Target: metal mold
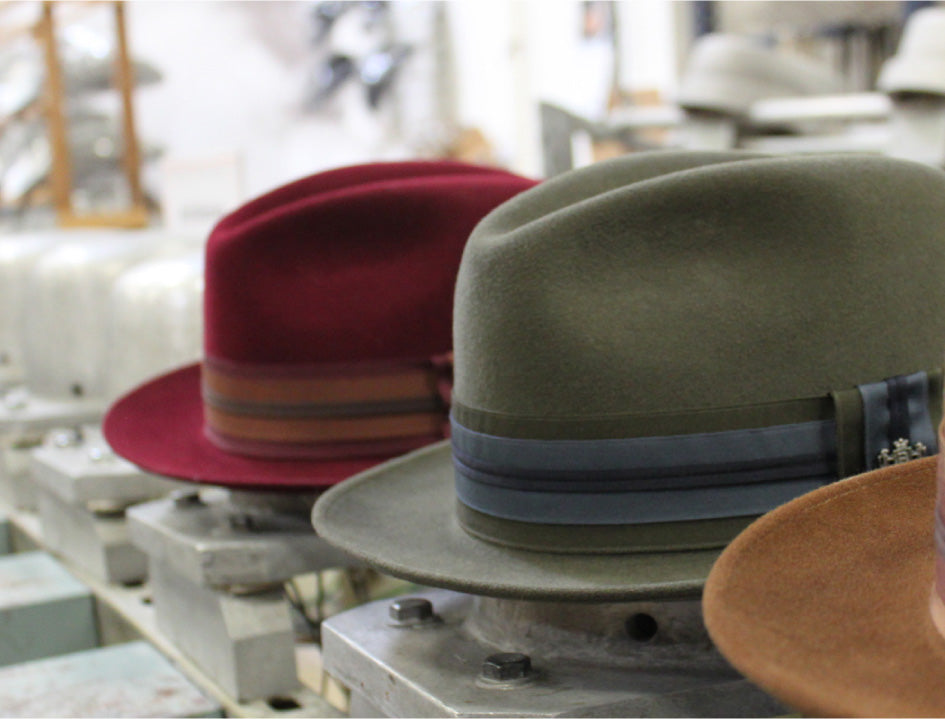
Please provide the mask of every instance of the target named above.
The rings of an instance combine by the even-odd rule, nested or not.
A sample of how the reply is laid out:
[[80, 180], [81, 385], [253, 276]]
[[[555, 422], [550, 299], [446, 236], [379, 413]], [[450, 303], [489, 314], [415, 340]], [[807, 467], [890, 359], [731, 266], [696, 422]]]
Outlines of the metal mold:
[[140, 504], [130, 508], [127, 513], [131, 538], [150, 558], [167, 563], [170, 569], [197, 584], [219, 588], [283, 582], [294, 576], [323, 569], [359, 565], [355, 560], [328, 544], [316, 535], [306, 514], [283, 514], [261, 505], [231, 500], [238, 493], [212, 489], [201, 492], [202, 502], [165, 499]]
[[39, 484], [36, 493], [44, 544], [50, 550], [102, 581], [117, 583], [133, 583], [142, 581], [147, 576], [147, 560], [144, 554], [132, 544], [128, 537], [127, 527], [123, 516], [97, 516], [85, 507], [65, 501], [56, 493]]
[[146, 261], [127, 270], [116, 280], [110, 294], [106, 334], [111, 361], [105, 383], [105, 395], [113, 399], [155, 375], [174, 367], [199, 360], [202, 353], [202, 312], [204, 277], [204, 255], [202, 249], [193, 249], [175, 256]]
[[[477, 597], [441, 590], [426, 590], [414, 596], [429, 601], [442, 622], [418, 632], [391, 626], [388, 601], [371, 603], [328, 618], [322, 625], [325, 670], [351, 688], [351, 716], [506, 716], [529, 717], [584, 716], [770, 716], [787, 712], [782, 705], [739, 676], [714, 649], [702, 625], [698, 601], [613, 603], [600, 605], [517, 601]], [[627, 631], [627, 618], [648, 615], [659, 627], [648, 639], [636, 638]]]
[[87, 233], [83, 240], [63, 242], [42, 256], [35, 264], [27, 282], [24, 297], [25, 310], [20, 316], [26, 384], [34, 394], [48, 398], [71, 399], [86, 397], [104, 397], [108, 364], [107, 329], [108, 307], [112, 286], [121, 273], [146, 259], [181, 251], [185, 245], [183, 241], [154, 233], [118, 232]]
[[134, 465], [115, 455], [107, 445], [98, 425], [85, 425], [75, 429], [53, 433], [47, 437], [43, 444], [30, 452], [30, 471], [34, 481], [60, 497], [63, 501], [83, 506], [108, 502], [117, 509], [132, 504], [161, 497], [182, 486], [180, 482], [143, 472]]
[[202, 586], [179, 574], [163, 562], [152, 557], [149, 565], [150, 585], [159, 629], [228, 693], [242, 702], [292, 692], [298, 687], [294, 651], [294, 634], [288, 605], [280, 587], [242, 595], [236, 595]]
[[22, 341], [19, 330], [20, 317], [24, 307], [24, 296], [27, 279], [34, 265], [44, 252], [48, 251], [61, 235], [34, 233], [0, 238], [0, 387], [9, 387], [22, 381]]

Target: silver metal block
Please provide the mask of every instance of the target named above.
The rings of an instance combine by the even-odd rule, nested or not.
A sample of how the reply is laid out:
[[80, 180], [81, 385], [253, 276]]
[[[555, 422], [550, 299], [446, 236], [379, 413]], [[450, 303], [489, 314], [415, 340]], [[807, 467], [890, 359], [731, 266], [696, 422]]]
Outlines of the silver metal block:
[[30, 460], [30, 472], [35, 481], [55, 493], [65, 501], [75, 504], [108, 503], [117, 508], [163, 496], [186, 485], [143, 472], [134, 465], [115, 455], [105, 441], [98, 425], [83, 425], [78, 434], [66, 431], [50, 434], [43, 445], [32, 450]]
[[35, 486], [30, 477], [30, 451], [35, 446], [36, 442], [23, 437], [18, 438], [15, 442], [7, 442], [11, 437], [0, 437], [0, 497], [12, 507], [34, 511], [37, 507], [37, 502]]
[[33, 395], [24, 388], [18, 387], [0, 396], [0, 497], [15, 507], [30, 510], [38, 508], [35, 492], [29, 473], [30, 467], [30, 451], [39, 446], [45, 433], [56, 427], [97, 421], [104, 412], [103, 400], [78, 399], [74, 400], [51, 400]]
[[147, 575], [147, 558], [142, 551], [133, 545], [128, 536], [127, 524], [123, 513], [107, 516], [97, 516], [85, 506], [65, 501], [59, 494], [38, 483], [36, 488], [43, 539], [47, 548], [72, 562], [78, 567], [101, 580], [114, 583], [133, 583], [143, 581]]
[[688, 113], [685, 121], [678, 131], [679, 135], [679, 142], [684, 149], [703, 150], [725, 150], [734, 148], [737, 142], [738, 136], [737, 123], [733, 117], [721, 116], [711, 116]]
[[23, 717], [224, 717], [221, 707], [202, 693], [158, 651], [142, 640], [64, 655], [56, 658], [28, 662], [0, 669], [0, 715]]
[[891, 156], [920, 162], [939, 167], [945, 166], [945, 97], [931, 95], [919, 96], [894, 101], [891, 122], [891, 140], [888, 152]]
[[10, 553], [12, 549], [11, 545], [10, 526], [9, 520], [7, 516], [1, 513], [0, 514], [0, 555], [5, 555]]
[[412, 604], [405, 599], [374, 602], [333, 616], [321, 625], [325, 670], [352, 689], [352, 715], [497, 717], [622, 716], [768, 716], [785, 713], [785, 707], [739, 676], [716, 651], [703, 628], [699, 601], [576, 604], [492, 599], [429, 589], [412, 596], [422, 601]]
[[283, 582], [294, 576], [324, 569], [358, 565], [354, 559], [329, 545], [315, 534], [307, 514], [291, 514], [276, 512], [266, 507], [232, 501], [228, 493], [222, 490], [212, 490], [175, 497], [132, 506], [127, 513], [130, 537], [153, 560], [164, 562], [178, 574], [197, 584], [220, 588]]
[[294, 650], [294, 636], [288, 605], [280, 587], [245, 595], [236, 595], [202, 586], [179, 574], [162, 561], [152, 559], [149, 568], [150, 584], [158, 627], [171, 641], [229, 694], [243, 701], [290, 693], [298, 687]]
[[49, 555], [42, 552], [30, 552], [0, 557], [0, 666], [96, 647], [98, 642], [92, 594]]
[[0, 360], [0, 392], [4, 391], [22, 384], [24, 375], [22, 368], [18, 365], [13, 364]]
[[69, 426], [100, 421], [107, 406], [103, 398], [52, 399], [34, 394], [23, 388], [16, 388], [5, 393], [0, 401], [0, 435], [10, 436], [42, 434], [56, 427]]

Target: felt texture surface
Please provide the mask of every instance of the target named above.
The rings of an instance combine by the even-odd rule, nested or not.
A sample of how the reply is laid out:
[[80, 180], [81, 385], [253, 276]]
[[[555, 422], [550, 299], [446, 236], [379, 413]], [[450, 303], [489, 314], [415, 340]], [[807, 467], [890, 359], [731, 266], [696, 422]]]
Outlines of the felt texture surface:
[[[232, 367], [289, 369], [331, 363], [426, 359], [450, 352], [453, 287], [464, 245], [475, 224], [492, 208], [537, 182], [504, 171], [452, 162], [399, 162], [348, 167], [303, 178], [248, 203], [220, 221], [209, 236], [206, 253], [204, 355]], [[194, 365], [148, 382], [115, 402], [102, 425], [107, 439], [117, 453], [148, 471], [175, 478], [250, 489], [321, 489], [393, 455], [354, 456], [347, 460], [252, 459], [215, 447], [205, 438], [198, 366]]]
[[322, 494], [313, 509], [313, 523], [317, 532], [331, 543], [387, 573], [423, 584], [488, 596], [554, 601], [613, 601], [699, 597], [706, 574], [721, 550], [595, 554], [580, 551], [582, 547], [562, 545], [561, 552], [533, 551], [502, 546], [478, 539], [464, 531], [456, 521], [450, 446], [447, 440], [397, 458], [345, 481]]
[[[466, 246], [457, 281], [454, 322], [455, 379], [452, 413], [470, 430], [509, 437], [558, 440], [630, 437], [643, 425], [686, 427], [683, 432], [716, 432], [766, 417], [774, 421], [813, 421], [833, 412], [832, 392], [940, 366], [945, 335], [945, 173], [914, 163], [868, 156], [771, 157], [741, 152], [673, 152], [629, 155], [560, 175], [503, 203], [479, 223]], [[456, 501], [450, 453], [440, 446], [387, 463], [333, 488], [317, 502], [312, 518], [322, 537], [383, 570], [425, 584], [480, 594], [534, 599], [607, 600], [697, 594], [711, 564], [712, 550], [598, 552], [599, 536], [582, 543], [579, 525], [571, 525], [566, 544], [554, 527], [542, 549], [502, 547], [464, 531], [451, 507]], [[678, 523], [679, 544], [699, 544], [691, 523]], [[547, 523], [535, 515], [529, 545]]]
[[[939, 366], [945, 345], [945, 241], [945, 172], [913, 163], [872, 156], [761, 157], [743, 154], [667, 152], [663, 156], [631, 155], [563, 174], [506, 202], [479, 223], [466, 248], [457, 283], [454, 326], [455, 370], [454, 400], [471, 430], [486, 431], [489, 415], [502, 418], [513, 436], [556, 438], [554, 423], [638, 415], [707, 410], [827, 396], [830, 392]], [[715, 431], [710, 420], [692, 431]]]
[[934, 559], [933, 528], [936, 485], [936, 456], [859, 475], [798, 498], [756, 521], [725, 550], [709, 576], [703, 600], [706, 626], [721, 652], [749, 679], [809, 716], [945, 716], [945, 639], [933, 629], [929, 611]]

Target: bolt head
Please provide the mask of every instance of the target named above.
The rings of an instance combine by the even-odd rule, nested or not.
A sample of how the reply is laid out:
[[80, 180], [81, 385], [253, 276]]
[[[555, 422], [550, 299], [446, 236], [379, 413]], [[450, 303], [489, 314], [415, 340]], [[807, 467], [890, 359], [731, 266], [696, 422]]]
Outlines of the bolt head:
[[389, 615], [392, 620], [399, 624], [412, 624], [430, 620], [434, 615], [432, 603], [427, 599], [412, 597], [408, 597], [396, 600], [389, 605]]
[[197, 506], [203, 503], [197, 490], [183, 489], [171, 491], [170, 497], [177, 507]]
[[110, 448], [105, 447], [93, 446], [88, 449], [88, 456], [91, 461], [96, 463], [114, 460], [116, 457]]
[[25, 409], [29, 403], [29, 393], [23, 388], [17, 387], [7, 392], [3, 397], [3, 401], [6, 408], [12, 411]]
[[503, 652], [488, 656], [484, 661], [482, 667], [482, 677], [494, 681], [512, 681], [526, 678], [531, 672], [531, 662], [529, 656], [521, 653], [509, 652]]
[[51, 440], [53, 445], [57, 448], [64, 449], [77, 446], [84, 441], [84, 437], [80, 427], [75, 427], [70, 429], [57, 431], [52, 436]]

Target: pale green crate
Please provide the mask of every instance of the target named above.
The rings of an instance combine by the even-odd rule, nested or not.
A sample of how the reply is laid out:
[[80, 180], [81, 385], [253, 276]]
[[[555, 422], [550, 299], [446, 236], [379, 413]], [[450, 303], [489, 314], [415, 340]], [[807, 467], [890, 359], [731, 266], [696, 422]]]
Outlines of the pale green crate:
[[177, 668], [146, 641], [134, 641], [0, 668], [0, 716], [121, 717], [223, 717], [223, 710], [218, 703], [204, 694]]
[[44, 552], [34, 551], [0, 557], [0, 666], [53, 656], [95, 647], [99, 644], [94, 609], [94, 599], [90, 590], [72, 576], [54, 559]]

